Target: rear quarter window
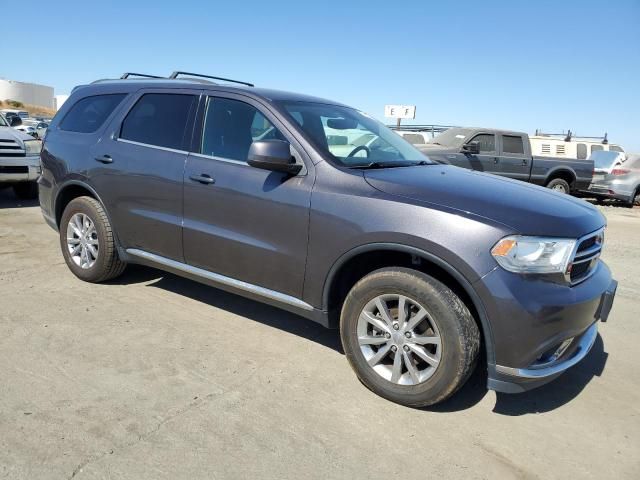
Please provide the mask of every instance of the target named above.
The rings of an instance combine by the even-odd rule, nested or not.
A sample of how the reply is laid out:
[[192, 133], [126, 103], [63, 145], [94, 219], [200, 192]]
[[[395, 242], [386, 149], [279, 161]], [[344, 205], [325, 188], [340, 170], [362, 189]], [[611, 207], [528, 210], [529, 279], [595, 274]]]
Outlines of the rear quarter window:
[[92, 133], [98, 130], [104, 123], [107, 118], [121, 102], [127, 94], [106, 94], [87, 97], [81, 99], [74, 104], [64, 117], [60, 124], [60, 130], [82, 133]]

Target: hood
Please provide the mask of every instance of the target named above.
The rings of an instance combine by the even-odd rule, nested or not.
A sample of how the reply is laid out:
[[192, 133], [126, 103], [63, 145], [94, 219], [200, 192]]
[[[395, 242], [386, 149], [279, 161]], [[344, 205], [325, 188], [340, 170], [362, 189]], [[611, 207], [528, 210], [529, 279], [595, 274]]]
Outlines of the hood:
[[6, 127], [0, 126], [0, 140], [20, 140], [24, 141], [29, 140], [33, 140], [35, 139], [31, 136], [15, 129], [12, 127]]
[[431, 165], [401, 168], [370, 170], [364, 172], [366, 181], [374, 188], [388, 194], [396, 195], [482, 217], [509, 227], [516, 234], [576, 238], [599, 229], [606, 224], [605, 218], [596, 208], [584, 201], [545, 188], [506, 178], [447, 165]]

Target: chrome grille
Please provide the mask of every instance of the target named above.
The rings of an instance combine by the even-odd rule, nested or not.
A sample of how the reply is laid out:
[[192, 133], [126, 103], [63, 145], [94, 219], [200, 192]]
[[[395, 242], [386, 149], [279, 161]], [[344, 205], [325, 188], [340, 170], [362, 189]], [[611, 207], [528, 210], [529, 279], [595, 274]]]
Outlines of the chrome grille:
[[572, 285], [583, 281], [591, 275], [595, 268], [599, 259], [602, 249], [604, 238], [604, 228], [583, 237], [578, 240], [576, 249], [567, 271], [568, 279]]
[[0, 139], [0, 157], [25, 157], [25, 152], [24, 150], [17, 141], [8, 139]]

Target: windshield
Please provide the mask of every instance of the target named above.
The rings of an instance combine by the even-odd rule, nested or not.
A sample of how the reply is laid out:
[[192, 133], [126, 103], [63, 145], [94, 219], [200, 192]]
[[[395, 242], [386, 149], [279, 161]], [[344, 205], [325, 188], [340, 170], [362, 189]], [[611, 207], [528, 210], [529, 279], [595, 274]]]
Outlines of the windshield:
[[0, 126], [9, 126], [6, 120], [5, 119], [3, 114], [0, 114]]
[[348, 167], [370, 166], [374, 164], [383, 168], [419, 163], [432, 164], [419, 150], [382, 124], [363, 113], [348, 107], [308, 102], [282, 102], [281, 104], [302, 129], [307, 139], [321, 152], [340, 165]]
[[461, 147], [463, 143], [465, 138], [472, 132], [468, 129], [455, 128], [451, 128], [438, 135], [429, 142], [430, 144], [434, 144], [452, 148], [457, 148]]
[[622, 155], [619, 152], [599, 150], [592, 153], [590, 158], [594, 161], [594, 168], [600, 170], [608, 170], [612, 168], [617, 160], [623, 161]]

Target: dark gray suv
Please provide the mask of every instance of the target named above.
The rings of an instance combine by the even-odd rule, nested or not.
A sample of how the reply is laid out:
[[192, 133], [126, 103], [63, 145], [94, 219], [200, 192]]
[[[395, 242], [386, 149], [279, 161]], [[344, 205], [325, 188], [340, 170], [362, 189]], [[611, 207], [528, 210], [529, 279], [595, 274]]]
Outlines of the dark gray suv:
[[488, 369], [488, 387], [503, 392], [520, 392], [551, 380], [586, 356], [597, 335], [597, 321], [607, 319], [617, 287], [608, 268], [600, 259], [606, 221], [597, 209], [582, 201], [532, 185], [433, 162], [407, 142], [363, 112], [335, 102], [291, 93], [260, 89], [226, 79], [216, 82], [177, 72], [168, 78], [108, 79], [77, 87], [49, 126], [41, 156], [40, 201], [45, 220], [60, 233], [61, 251], [71, 271], [82, 280], [99, 283], [118, 277], [129, 263], [146, 264], [285, 309], [340, 331], [344, 352], [360, 380], [374, 392], [403, 405], [422, 406], [442, 401], [462, 386], [481, 357]]

